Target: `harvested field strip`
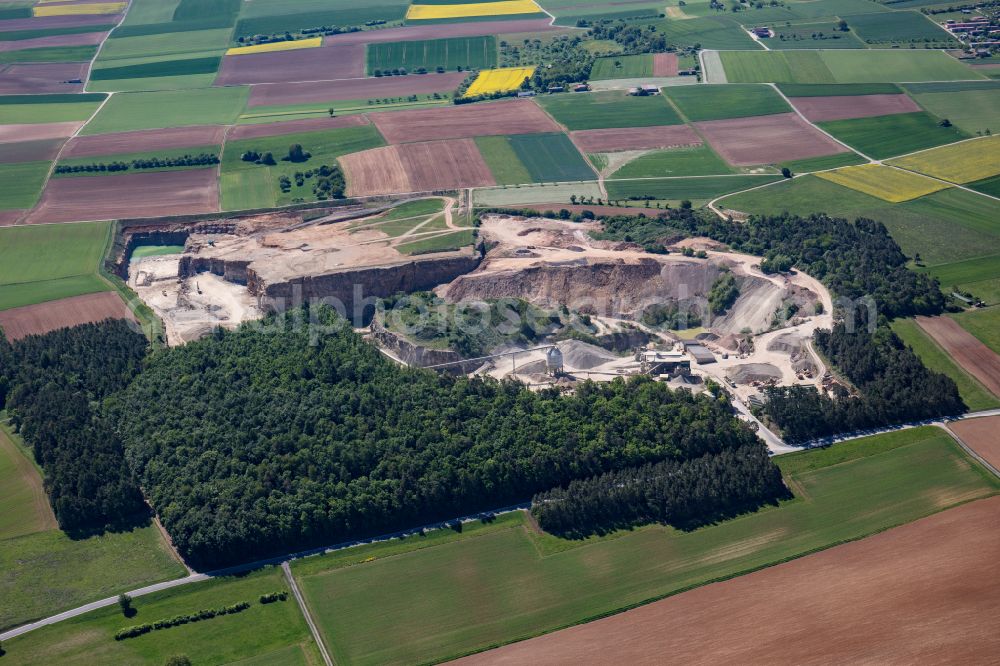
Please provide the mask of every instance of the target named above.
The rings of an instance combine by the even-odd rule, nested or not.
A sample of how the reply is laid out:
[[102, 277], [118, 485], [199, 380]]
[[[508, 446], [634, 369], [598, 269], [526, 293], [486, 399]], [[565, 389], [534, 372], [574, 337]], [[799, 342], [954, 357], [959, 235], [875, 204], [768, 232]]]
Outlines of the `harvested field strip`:
[[965, 329], [993, 351], [1000, 354], [1000, 307], [995, 307], [984, 308], [964, 311], [950, 316]]
[[313, 81], [319, 78], [326, 80], [359, 78], [364, 76], [365, 56], [365, 45], [332, 46], [227, 56], [223, 60], [215, 85], [222, 86]]
[[507, 134], [557, 132], [561, 129], [533, 101], [526, 100], [510, 100], [481, 104], [471, 104], [439, 108], [372, 114], [371, 119], [389, 143], [398, 143]]
[[64, 139], [44, 139], [0, 144], [0, 164], [13, 164], [32, 160], [49, 161], [55, 158], [64, 142]]
[[452, 189], [492, 185], [496, 183], [487, 164], [483, 159], [474, 141], [470, 139], [407, 144], [377, 148], [347, 155], [340, 158], [348, 185], [347, 196], [362, 196]]
[[229, 48], [224, 55], [233, 56], [286, 51], [321, 47], [323, 42], [321, 37], [316, 37], [299, 40], [291, 40], [259, 44], [250, 46], [237, 47]]
[[[776, 462], [800, 493], [800, 499], [690, 532], [655, 526], [584, 541], [566, 541], [528, 529], [521, 514], [502, 516], [490, 524], [468, 524], [461, 535], [448, 530], [296, 561], [292, 569], [337, 663], [384, 664], [442, 661], [474, 650], [529, 637], [676, 592], [716, 579], [742, 573], [912, 521], [961, 502], [997, 493], [1000, 482], [975, 465], [949, 436], [937, 428], [927, 427], [835, 445], [828, 449], [781, 457]], [[938, 644], [941, 637], [921, 630], [917, 634]], [[809, 587], [798, 588], [810, 603], [816, 603]], [[889, 558], [887, 566], [906, 574]], [[860, 560], [871, 567], [870, 554]]]
[[655, 77], [670, 77], [677, 76], [679, 65], [678, 56], [674, 53], [658, 53], [653, 55], [653, 70], [652, 75]]
[[856, 95], [852, 96], [791, 98], [792, 104], [811, 122], [860, 118], [922, 111], [919, 106], [905, 94]]
[[951, 182], [963, 184], [992, 177], [1000, 173], [1000, 135], [993, 135], [929, 150], [893, 160], [887, 163]]
[[17, 340], [28, 335], [44, 334], [60, 328], [70, 327], [88, 323], [95, 323], [107, 319], [129, 319], [135, 321], [134, 317], [116, 291], [104, 292], [78, 296], [0, 311], [0, 326], [8, 340]]
[[82, 126], [83, 122], [60, 122], [56, 123], [22, 124], [12, 124], [0, 125], [0, 145], [31, 141], [42, 141], [68, 138]]
[[456, 89], [467, 76], [462, 72], [449, 72], [443, 74], [431, 73], [419, 76], [396, 76], [324, 82], [264, 84], [252, 86], [248, 107], [317, 103], [345, 100], [357, 100], [364, 101], [377, 98], [393, 98], [403, 96], [450, 92]]
[[[966, 664], [983, 660], [1000, 650], [1000, 641], [989, 625], [1000, 583], [991, 573], [990, 553], [1000, 550], [1000, 535], [989, 527], [1000, 508], [1000, 500], [994, 498], [962, 506], [868, 538], [724, 582], [717, 583], [617, 615], [463, 659], [457, 664], [580, 663], [636, 663], [651, 654], [668, 654], [679, 663], [699, 663], [725, 645], [726, 660], [735, 663], [808, 663], [820, 650], [829, 663], [861, 663], [876, 655], [906, 655], [905, 660], [928, 661], [943, 653]], [[981, 420], [957, 422], [953, 427], [964, 427]], [[934, 625], [934, 633], [921, 630]]]
[[1000, 407], [1000, 398], [996, 397], [980, 382], [964, 369], [932, 338], [912, 319], [896, 319], [891, 324], [892, 331], [911, 347], [929, 369], [946, 375], [956, 382], [962, 400], [971, 412]]
[[116, 154], [131, 152], [145, 152], [197, 146], [221, 145], [226, 129], [222, 126], [196, 126], [190, 127], [117, 133], [97, 136], [84, 136], [71, 139], [61, 154], [64, 159]]
[[425, 20], [512, 15], [530, 14], [542, 12], [541, 8], [532, 0], [498, 0], [500, 1], [460, 4], [462, 3], [426, 4], [414, 4], [409, 7], [406, 16], [406, 20]]
[[70, 93], [81, 92], [83, 87], [82, 83], [69, 84], [64, 82], [74, 80], [81, 80], [86, 76], [87, 62], [57, 62], [55, 63], [14, 63], [7, 65], [0, 64], [0, 95], [37, 95], [66, 92]]
[[658, 149], [700, 145], [702, 140], [689, 125], [671, 125], [646, 127], [588, 130], [579, 131], [571, 133], [572, 140], [585, 152], [594, 153]]
[[916, 112], [873, 117], [830, 121], [821, 123], [820, 127], [841, 141], [862, 153], [877, 159], [883, 159], [934, 147], [968, 138], [966, 134], [955, 127], [941, 127], [938, 119], [924, 112]]
[[524, 81], [534, 75], [535, 67], [514, 67], [485, 70], [481, 71], [465, 93], [464, 97], [475, 97], [481, 95], [488, 95], [493, 93], [510, 91], [520, 88]]
[[964, 370], [977, 379], [995, 396], [1000, 397], [1000, 356], [963, 328], [955, 320], [945, 316], [933, 317], [920, 316], [915, 319], [922, 330], [935, 340]]
[[232, 128], [228, 136], [228, 141], [235, 141], [291, 134], [361, 126], [366, 126], [370, 124], [366, 117], [358, 115], [332, 118], [321, 118], [305, 120], [288, 121], [279, 123], [237, 126]]
[[694, 124], [705, 139], [726, 161], [735, 166], [747, 166], [759, 164], [771, 164], [848, 152], [845, 147], [808, 124], [796, 114], [788, 113], [746, 118], [700, 122]]
[[49, 503], [39, 471], [27, 456], [28, 454], [19, 449], [5, 430], [0, 424], [0, 508], [0, 541], [37, 532], [57, 529], [58, 525]]
[[1000, 429], [1000, 416], [967, 419], [960, 421], [952, 422], [948, 427], [961, 438], [963, 442], [995, 468], [1000, 469], [1000, 437], [996, 436]]
[[59, 5], [38, 5], [33, 8], [33, 16], [40, 17], [116, 14], [122, 12], [127, 6], [128, 2], [99, 2], [90, 3]]
[[948, 188], [945, 183], [882, 165], [866, 164], [815, 174], [820, 178], [881, 199], [893, 203], [898, 203], [921, 197]]

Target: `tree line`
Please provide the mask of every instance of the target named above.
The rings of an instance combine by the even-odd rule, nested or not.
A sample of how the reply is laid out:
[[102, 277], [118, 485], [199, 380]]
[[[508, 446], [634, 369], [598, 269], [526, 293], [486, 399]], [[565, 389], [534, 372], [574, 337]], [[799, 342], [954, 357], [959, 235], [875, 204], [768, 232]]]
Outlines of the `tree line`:
[[564, 537], [579, 538], [654, 522], [673, 525], [684, 530], [721, 518], [757, 509], [764, 504], [790, 496], [779, 471], [763, 446], [753, 444], [683, 461], [670, 460], [614, 471], [588, 478], [574, 480], [565, 486], [534, 495], [531, 512], [544, 530]]
[[9, 410], [12, 423], [30, 447], [45, 476], [45, 488], [60, 527], [67, 532], [85, 532], [131, 524], [148, 516], [148, 510], [134, 478], [125, 462], [122, 444], [111, 424], [100, 413], [100, 403], [126, 385], [139, 370], [148, 347], [147, 338], [132, 330], [124, 321], [115, 320], [60, 330], [44, 335], [28, 336], [10, 345], [0, 333], [0, 407]]
[[113, 172], [121, 172], [133, 169], [139, 170], [178, 167], [203, 166], [217, 165], [221, 162], [216, 154], [203, 153], [196, 155], [187, 154], [182, 156], [166, 158], [155, 157], [135, 159], [129, 162], [120, 161], [105, 163], [97, 163], [74, 165], [59, 164], [55, 169], [55, 174], [86, 173]]
[[[245, 327], [154, 354], [131, 385], [107, 402], [108, 414], [125, 442], [128, 458], [179, 550], [198, 565], [220, 565], [388, 531], [523, 501], [537, 492], [608, 471], [668, 460], [680, 461], [761, 444], [748, 426], [732, 416], [727, 404], [707, 396], [695, 396], [645, 378], [618, 379], [607, 384], [582, 383], [571, 396], [555, 390], [534, 392], [515, 382], [438, 375], [430, 371], [398, 367], [342, 324], [331, 311], [314, 309], [265, 320], [265, 331]], [[298, 316], [314, 318], [320, 327], [338, 329], [319, 335], [293, 323]]]

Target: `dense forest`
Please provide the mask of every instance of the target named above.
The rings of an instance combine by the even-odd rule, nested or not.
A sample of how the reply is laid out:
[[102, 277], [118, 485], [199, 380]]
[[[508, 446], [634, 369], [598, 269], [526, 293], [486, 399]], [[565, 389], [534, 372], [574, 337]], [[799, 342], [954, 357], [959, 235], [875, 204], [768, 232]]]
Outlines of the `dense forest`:
[[669, 460], [611, 472], [589, 478], [574, 480], [564, 487], [537, 494], [532, 500], [532, 512], [544, 530], [558, 535], [577, 538], [653, 522], [669, 524], [686, 529], [717, 519], [756, 509], [765, 503], [790, 496], [777, 467], [772, 463], [765, 448], [756, 444], [682, 461]]
[[[476, 378], [440, 376], [430, 371], [398, 367], [346, 327], [310, 342], [310, 333], [286, 317], [267, 322], [266, 332], [248, 326], [152, 355], [141, 375], [107, 404], [140, 481], [180, 550], [199, 565], [217, 565], [405, 527], [522, 501], [539, 492], [580, 478], [666, 460], [679, 461], [762, 445], [747, 425], [731, 416], [727, 403], [640, 378], [603, 384], [583, 383], [571, 396], [552, 390], [533, 393], [519, 384]], [[331, 311], [310, 313], [332, 328], [339, 322]]]
[[45, 473], [45, 487], [60, 527], [69, 532], [86, 532], [124, 524], [147, 514], [147, 508], [125, 461], [121, 443], [108, 422], [99, 416], [98, 407], [103, 399], [126, 385], [139, 369], [148, 347], [146, 338], [133, 330], [122, 320], [63, 329], [41, 336], [29, 336], [10, 345], [0, 333], [0, 406], [9, 410], [13, 425], [18, 429]]

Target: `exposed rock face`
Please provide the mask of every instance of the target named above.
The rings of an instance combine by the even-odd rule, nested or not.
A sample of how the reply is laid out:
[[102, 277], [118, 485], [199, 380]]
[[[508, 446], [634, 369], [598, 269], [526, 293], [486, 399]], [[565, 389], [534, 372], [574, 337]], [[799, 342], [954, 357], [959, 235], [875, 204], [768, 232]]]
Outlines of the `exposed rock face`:
[[468, 373], [474, 371], [482, 362], [460, 362], [464, 359], [459, 353], [451, 350], [442, 350], [432, 349], [412, 343], [402, 336], [388, 330], [376, 318], [371, 325], [372, 337], [384, 348], [408, 365], [420, 367], [425, 367], [449, 363], [457, 363], [445, 370], [454, 373]]
[[544, 308], [555, 308], [563, 304], [583, 313], [618, 316], [634, 314], [645, 306], [687, 299], [705, 294], [719, 273], [719, 268], [709, 262], [666, 263], [653, 258], [643, 258], [636, 261], [617, 259], [585, 259], [563, 262], [542, 263], [517, 269], [486, 272], [462, 276], [448, 286], [445, 296], [451, 302], [511, 297], [524, 299]]

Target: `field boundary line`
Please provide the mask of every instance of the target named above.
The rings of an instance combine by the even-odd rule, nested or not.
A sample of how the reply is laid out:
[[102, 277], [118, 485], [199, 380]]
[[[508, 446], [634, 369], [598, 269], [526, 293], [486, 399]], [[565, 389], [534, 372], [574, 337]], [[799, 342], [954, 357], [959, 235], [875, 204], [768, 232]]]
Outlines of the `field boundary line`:
[[955, 432], [944, 424], [938, 426], [951, 436], [951, 437], [967, 454], [978, 462], [989, 472], [1000, 478], [1000, 472], [997, 468], [982, 457], [975, 451]]
[[812, 122], [799, 110], [795, 106], [787, 96], [780, 89], [776, 83], [768, 83], [767, 85], [771, 86], [802, 120], [807, 124], [828, 137], [840, 145], [844, 146], [849, 151], [861, 156], [871, 163], [878, 163], [878, 161], [845, 143]]
[[304, 617], [316, 643], [326, 666], [335, 666], [327, 650], [325, 645], [291, 571], [289, 564], [286, 560], [281, 566], [282, 570], [295, 598], [301, 612]]
[[95, 63], [103, 49], [104, 45], [111, 37], [114, 31], [122, 25], [127, 17], [128, 11], [132, 8], [133, 0], [129, 0], [118, 22], [107, 34], [105, 38], [101, 42], [93, 57], [88, 65], [86, 77], [84, 81], [83, 92], [86, 93], [89, 85]]

